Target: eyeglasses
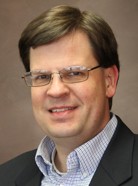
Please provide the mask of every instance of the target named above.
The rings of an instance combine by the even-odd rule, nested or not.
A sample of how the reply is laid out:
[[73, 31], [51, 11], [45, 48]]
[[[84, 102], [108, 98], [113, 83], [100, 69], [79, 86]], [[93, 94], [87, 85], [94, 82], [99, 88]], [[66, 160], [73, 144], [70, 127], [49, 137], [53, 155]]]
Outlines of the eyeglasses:
[[89, 71], [95, 70], [96, 69], [102, 66], [99, 65], [91, 68], [89, 68], [82, 66], [71, 66], [64, 68], [58, 72], [54, 72], [52, 73], [48, 71], [44, 70], [36, 70], [28, 72], [26, 72], [22, 78], [24, 79], [27, 86], [32, 87], [37, 87], [44, 86], [50, 83], [53, 77], [53, 74], [59, 74], [61, 81], [67, 83], [77, 83], [82, 82], [88, 79], [89, 75]]

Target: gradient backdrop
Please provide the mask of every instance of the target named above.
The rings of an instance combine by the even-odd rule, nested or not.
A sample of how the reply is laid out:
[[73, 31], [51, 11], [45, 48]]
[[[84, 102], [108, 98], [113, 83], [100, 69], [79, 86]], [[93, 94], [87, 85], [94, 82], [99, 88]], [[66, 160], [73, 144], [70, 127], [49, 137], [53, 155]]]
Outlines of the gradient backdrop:
[[4, 162], [23, 152], [34, 148], [38, 145], [40, 140], [44, 135], [37, 125], [33, 117], [31, 105], [30, 90], [24, 83], [21, 78], [24, 69], [20, 61], [18, 51], [18, 41], [21, 33], [25, 26], [34, 18], [42, 12], [53, 6], [63, 4], [73, 5], [79, 7], [83, 10], [91, 10], [101, 15], [111, 26], [116, 36], [119, 46], [119, 52], [121, 64], [121, 73], [117, 93], [114, 99], [114, 105], [112, 110], [120, 116], [133, 131], [138, 133], [138, 0], [0, 0], [0, 163]]

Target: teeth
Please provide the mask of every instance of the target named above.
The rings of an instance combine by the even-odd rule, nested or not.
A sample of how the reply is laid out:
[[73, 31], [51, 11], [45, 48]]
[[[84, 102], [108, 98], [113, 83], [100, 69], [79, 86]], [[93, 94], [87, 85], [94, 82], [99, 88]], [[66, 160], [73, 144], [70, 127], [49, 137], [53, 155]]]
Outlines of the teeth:
[[53, 109], [50, 111], [54, 113], [55, 112], [63, 112], [68, 110], [72, 110], [74, 108], [62, 108], [58, 109]]

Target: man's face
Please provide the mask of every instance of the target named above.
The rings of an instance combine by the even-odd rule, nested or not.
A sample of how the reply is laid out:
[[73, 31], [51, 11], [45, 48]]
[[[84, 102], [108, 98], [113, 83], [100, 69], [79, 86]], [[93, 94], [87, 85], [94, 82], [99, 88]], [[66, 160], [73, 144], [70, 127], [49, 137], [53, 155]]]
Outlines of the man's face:
[[[111, 75], [114, 70], [110, 68], [108, 69], [98, 68], [94, 70], [89, 72], [89, 78], [85, 81], [71, 84], [65, 83], [60, 79], [59, 74], [54, 73], [53, 78], [49, 84], [41, 87], [32, 87], [31, 90], [33, 108], [35, 117], [37, 121], [46, 134], [54, 140], [59, 139], [71, 139], [78, 140], [81, 144], [88, 140], [94, 136], [104, 128], [109, 119], [108, 98], [114, 95], [115, 89], [115, 85], [111, 87], [107, 84], [111, 84], [111, 78], [109, 78], [108, 73], [109, 71]], [[87, 37], [84, 33], [77, 31], [77, 32], [67, 35], [57, 41], [50, 44], [41, 46], [30, 50], [30, 66], [31, 70], [47, 70], [51, 72], [58, 72], [63, 68], [69, 66], [78, 65], [76, 66], [94, 67], [98, 65], [98, 63], [93, 55], [91, 46]]]

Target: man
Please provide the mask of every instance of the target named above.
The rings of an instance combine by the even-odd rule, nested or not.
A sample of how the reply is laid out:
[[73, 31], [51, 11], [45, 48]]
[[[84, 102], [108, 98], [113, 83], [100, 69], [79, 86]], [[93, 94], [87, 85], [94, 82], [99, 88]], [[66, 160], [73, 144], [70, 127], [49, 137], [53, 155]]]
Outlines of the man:
[[26, 70], [25, 74], [23, 77], [27, 85], [31, 87], [32, 104], [35, 117], [39, 125], [45, 132], [46, 136], [41, 142], [38, 149], [24, 154], [0, 166], [0, 185], [5, 186], [55, 186], [59, 185], [70, 186], [134, 186], [138, 185], [138, 137], [131, 132], [123, 123], [120, 118], [111, 112], [112, 103], [112, 99], [115, 93], [119, 74], [119, 62], [117, 50], [117, 43], [113, 33], [110, 27], [102, 18], [87, 11], [82, 12], [77, 8], [66, 6], [57, 6], [45, 12], [29, 24], [22, 34], [19, 43], [19, 49], [21, 58]]

